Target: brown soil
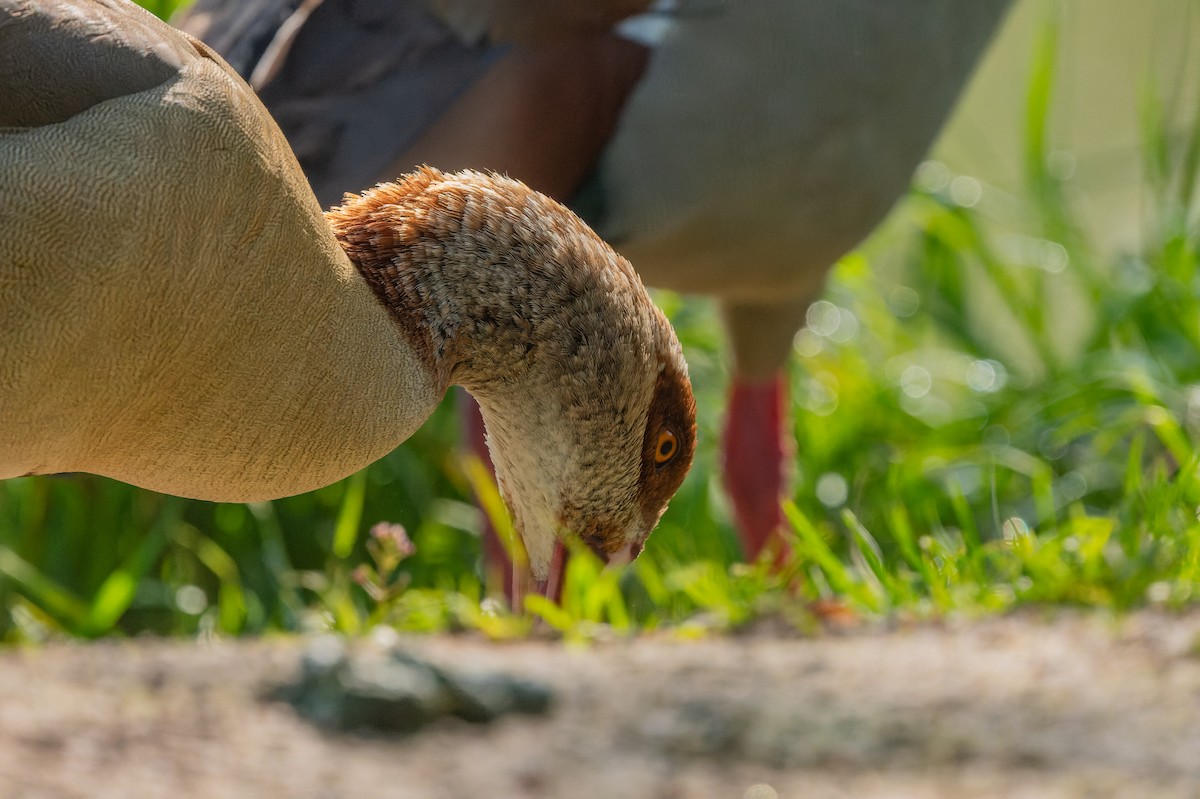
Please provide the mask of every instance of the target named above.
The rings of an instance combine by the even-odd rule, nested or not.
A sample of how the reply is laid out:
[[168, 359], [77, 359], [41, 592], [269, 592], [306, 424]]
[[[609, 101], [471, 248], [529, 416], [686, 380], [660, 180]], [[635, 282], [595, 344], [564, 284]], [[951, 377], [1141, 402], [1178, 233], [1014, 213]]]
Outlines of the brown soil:
[[0, 655], [0, 799], [282, 798], [421, 797], [558, 797], [645, 799], [820, 797], [1200, 797], [1200, 611], [1180, 617], [1144, 613], [1121, 621], [1069, 614], [1050, 622], [1026, 616], [984, 621], [788, 638], [763, 633], [686, 642], [645, 638], [578, 649], [545, 642], [495, 644], [465, 636], [405, 640], [417, 656], [460, 670], [506, 672], [549, 684], [556, 698], [549, 716], [510, 716], [486, 727], [448, 719], [407, 738], [321, 732], [281, 702], [261, 699], [269, 687], [294, 677], [305, 642], [294, 640], [199, 643], [142, 641], [10, 651]]

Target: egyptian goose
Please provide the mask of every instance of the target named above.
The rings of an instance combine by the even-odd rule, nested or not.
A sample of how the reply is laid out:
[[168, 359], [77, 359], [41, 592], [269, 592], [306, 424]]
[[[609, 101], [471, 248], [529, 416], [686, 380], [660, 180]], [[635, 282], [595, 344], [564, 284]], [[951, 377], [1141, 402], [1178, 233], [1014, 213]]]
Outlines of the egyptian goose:
[[650, 0], [416, 0], [368, 5], [338, 1], [261, 0], [253, 12], [230, 0], [201, 0], [179, 23], [223, 52], [254, 84], [296, 149], [318, 196], [330, 198], [355, 185], [421, 162], [449, 168], [481, 166], [509, 173], [564, 201], [575, 200], [636, 264], [648, 284], [719, 297], [731, 344], [734, 379], [724, 443], [725, 473], [747, 557], [755, 558], [779, 530], [789, 442], [783, 372], [793, 339], [832, 264], [867, 235], [905, 190], [1009, 4], [1009, 0], [761, 0], [756, 3], [682, 0], [642, 15]]
[[447, 174], [428, 168], [352, 196], [324, 215], [286, 141], [250, 88], [206, 45], [166, 25], [128, 0], [0, 0], [0, 365], [0, 477], [73, 471], [101, 474], [154, 490], [222, 502], [260, 500], [315, 489], [350, 474], [390, 451], [422, 425], [451, 383], [466, 387], [482, 407], [499, 482], [538, 579], [547, 578], [557, 538], [568, 530], [608, 557], [635, 557], [689, 468], [694, 448], [694, 403], [680, 345], [633, 270], [566, 208], [513, 180], [475, 172]]

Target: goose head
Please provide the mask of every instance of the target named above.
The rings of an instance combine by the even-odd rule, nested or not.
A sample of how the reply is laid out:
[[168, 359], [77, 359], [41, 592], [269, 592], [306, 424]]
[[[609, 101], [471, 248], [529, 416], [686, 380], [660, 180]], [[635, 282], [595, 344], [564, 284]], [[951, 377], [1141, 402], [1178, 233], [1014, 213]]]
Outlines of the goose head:
[[574, 535], [609, 560], [635, 558], [690, 467], [695, 445], [695, 405], [681, 348], [667, 319], [651, 301], [635, 271], [567, 208], [511, 179], [477, 172], [444, 173], [426, 167], [402, 179], [350, 196], [327, 214], [336, 236], [442, 389], [457, 383], [473, 394], [480, 404], [500, 490], [527, 551], [534, 579], [546, 579], [557, 540]]

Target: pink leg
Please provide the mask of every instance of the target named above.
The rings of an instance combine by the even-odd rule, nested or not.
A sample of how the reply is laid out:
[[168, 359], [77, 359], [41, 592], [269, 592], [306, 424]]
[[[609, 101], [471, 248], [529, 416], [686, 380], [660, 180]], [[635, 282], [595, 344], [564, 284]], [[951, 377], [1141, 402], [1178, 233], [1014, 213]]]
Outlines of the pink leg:
[[774, 550], [776, 561], [783, 556], [786, 548], [781, 533], [783, 522], [781, 502], [784, 495], [786, 458], [790, 448], [784, 433], [785, 410], [787, 406], [786, 390], [783, 375], [779, 372], [773, 379], [760, 383], [736, 381], [732, 387], [723, 446], [723, 460], [725, 485], [732, 502], [746, 560], [755, 561], [768, 546]]
[[551, 562], [550, 571], [545, 581], [534, 583], [534, 588], [537, 593], [557, 603], [561, 603], [563, 585], [566, 566], [569, 556], [565, 546], [560, 542], [556, 542]]

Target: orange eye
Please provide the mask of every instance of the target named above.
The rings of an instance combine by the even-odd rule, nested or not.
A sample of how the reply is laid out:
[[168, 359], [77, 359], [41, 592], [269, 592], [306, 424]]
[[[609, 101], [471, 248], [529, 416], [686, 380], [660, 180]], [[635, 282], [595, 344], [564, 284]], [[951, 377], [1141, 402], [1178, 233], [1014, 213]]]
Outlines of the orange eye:
[[678, 441], [676, 435], [670, 430], [664, 429], [659, 434], [654, 455], [656, 464], [663, 464], [671, 460], [676, 454], [678, 450]]

